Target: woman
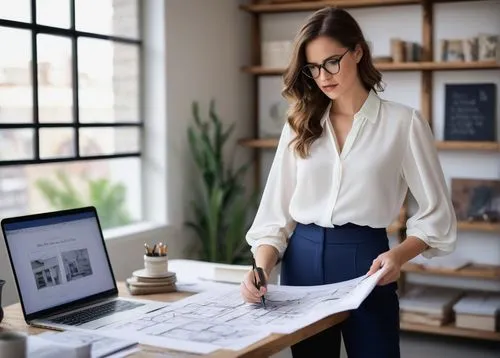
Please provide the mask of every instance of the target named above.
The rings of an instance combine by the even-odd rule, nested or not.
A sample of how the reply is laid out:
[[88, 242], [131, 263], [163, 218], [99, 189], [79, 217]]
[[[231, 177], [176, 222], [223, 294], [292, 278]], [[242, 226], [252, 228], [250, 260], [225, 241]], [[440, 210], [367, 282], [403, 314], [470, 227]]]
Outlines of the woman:
[[[402, 264], [420, 254], [428, 258], [449, 253], [454, 250], [456, 239], [456, 218], [434, 145], [434, 139], [428, 124], [416, 110], [404, 105], [380, 99], [376, 91], [381, 89], [381, 74], [374, 67], [369, 49], [359, 26], [349, 13], [341, 9], [325, 8], [313, 14], [299, 32], [291, 62], [284, 76], [284, 95], [291, 103], [288, 120], [283, 129], [275, 156], [256, 216], [246, 238], [252, 249], [257, 266], [262, 267], [268, 277], [277, 263], [281, 261], [281, 285], [318, 285], [338, 282], [373, 273], [382, 267], [386, 269], [377, 286], [361, 305], [345, 322], [292, 346], [293, 357], [320, 357], [325, 350], [329, 357], [340, 356], [341, 333], [349, 358], [399, 357], [399, 304], [396, 290]], [[390, 250], [386, 229], [397, 216], [409, 188], [419, 207], [407, 222], [407, 239]], [[255, 289], [252, 270], [246, 275], [240, 291], [247, 302], [258, 302], [267, 288]]]

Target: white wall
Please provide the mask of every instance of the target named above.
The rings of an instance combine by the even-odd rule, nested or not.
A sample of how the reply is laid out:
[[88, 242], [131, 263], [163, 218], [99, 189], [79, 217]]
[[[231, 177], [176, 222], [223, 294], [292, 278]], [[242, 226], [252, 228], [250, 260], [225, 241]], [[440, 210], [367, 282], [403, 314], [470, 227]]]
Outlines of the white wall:
[[[144, 171], [144, 194], [147, 200], [143, 209], [144, 215], [157, 225], [145, 234], [129, 234], [124, 238], [112, 238], [106, 242], [117, 279], [124, 279], [142, 265], [143, 242], [166, 241], [169, 245], [169, 254], [171, 258], [185, 257], [186, 248], [193, 236], [183, 228], [184, 222], [188, 216], [188, 204], [192, 197], [193, 166], [188, 148], [186, 132], [191, 119], [191, 103], [195, 100], [199, 101], [202, 115], [208, 114], [208, 104], [211, 99], [215, 99], [217, 112], [226, 124], [237, 122], [237, 126], [233, 135], [230, 152], [235, 152], [238, 160], [248, 160], [250, 151], [234, 144], [236, 139], [248, 135], [251, 127], [250, 115], [251, 105], [251, 77], [240, 72], [240, 67], [248, 62], [249, 55], [250, 17], [239, 9], [238, 1], [230, 0], [207, 1], [203, 0], [161, 1], [155, 0], [145, 0], [145, 32], [148, 37], [145, 41], [146, 91], [144, 109], [147, 122], [146, 127]], [[3, 293], [3, 304], [10, 304], [18, 299], [4, 243], [1, 239], [0, 250], [0, 277], [8, 281]], [[114, 232], [107, 236], [122, 236]], [[168, 227], [160, 226], [167, 223]]]
[[[166, 1], [167, 89], [167, 163], [169, 169], [175, 168], [175, 172], [170, 170], [167, 178], [168, 198], [167, 215], [169, 224], [181, 227], [186, 217], [185, 210], [192, 194], [191, 159], [188, 149], [186, 130], [192, 119], [191, 110], [192, 101], [199, 101], [201, 115], [207, 118], [210, 99], [215, 99], [217, 112], [225, 123], [238, 122], [233, 139], [248, 135], [251, 126], [250, 117], [251, 101], [250, 76], [240, 72], [240, 67], [248, 61], [250, 51], [249, 36], [250, 17], [238, 8], [238, 1], [230, 0], [207, 1], [203, 0], [189, 0], [187, 1]], [[238, 154], [249, 154], [248, 150], [235, 146]]]

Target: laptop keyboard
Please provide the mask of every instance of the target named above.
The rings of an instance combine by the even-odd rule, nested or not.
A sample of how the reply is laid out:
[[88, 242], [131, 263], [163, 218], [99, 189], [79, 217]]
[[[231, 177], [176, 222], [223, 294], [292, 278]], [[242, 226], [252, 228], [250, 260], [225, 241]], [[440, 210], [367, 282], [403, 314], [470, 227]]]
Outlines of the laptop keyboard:
[[120, 300], [107, 302], [101, 305], [89, 308], [76, 312], [65, 315], [51, 320], [51, 322], [68, 325], [80, 325], [103, 317], [111, 315], [115, 313], [132, 309], [144, 305], [140, 303]]

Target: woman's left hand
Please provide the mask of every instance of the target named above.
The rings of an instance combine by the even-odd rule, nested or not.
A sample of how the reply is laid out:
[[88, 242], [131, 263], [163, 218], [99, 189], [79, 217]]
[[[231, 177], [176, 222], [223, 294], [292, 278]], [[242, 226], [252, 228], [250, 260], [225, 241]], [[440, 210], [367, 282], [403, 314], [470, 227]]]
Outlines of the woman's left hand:
[[401, 270], [401, 261], [399, 257], [395, 251], [389, 250], [379, 255], [373, 262], [368, 272], [368, 276], [374, 273], [379, 269], [383, 267], [386, 272], [379, 278], [378, 285], [385, 285], [395, 281], [399, 279]]

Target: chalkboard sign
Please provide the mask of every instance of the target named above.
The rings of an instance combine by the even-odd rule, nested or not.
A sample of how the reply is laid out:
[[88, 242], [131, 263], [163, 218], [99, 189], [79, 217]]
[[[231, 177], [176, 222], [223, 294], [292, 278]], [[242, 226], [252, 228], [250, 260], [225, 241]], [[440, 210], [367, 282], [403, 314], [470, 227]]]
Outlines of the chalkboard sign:
[[482, 84], [449, 84], [445, 85], [445, 122], [444, 139], [452, 141], [496, 141], [496, 104], [497, 96], [495, 83], [484, 83]]

